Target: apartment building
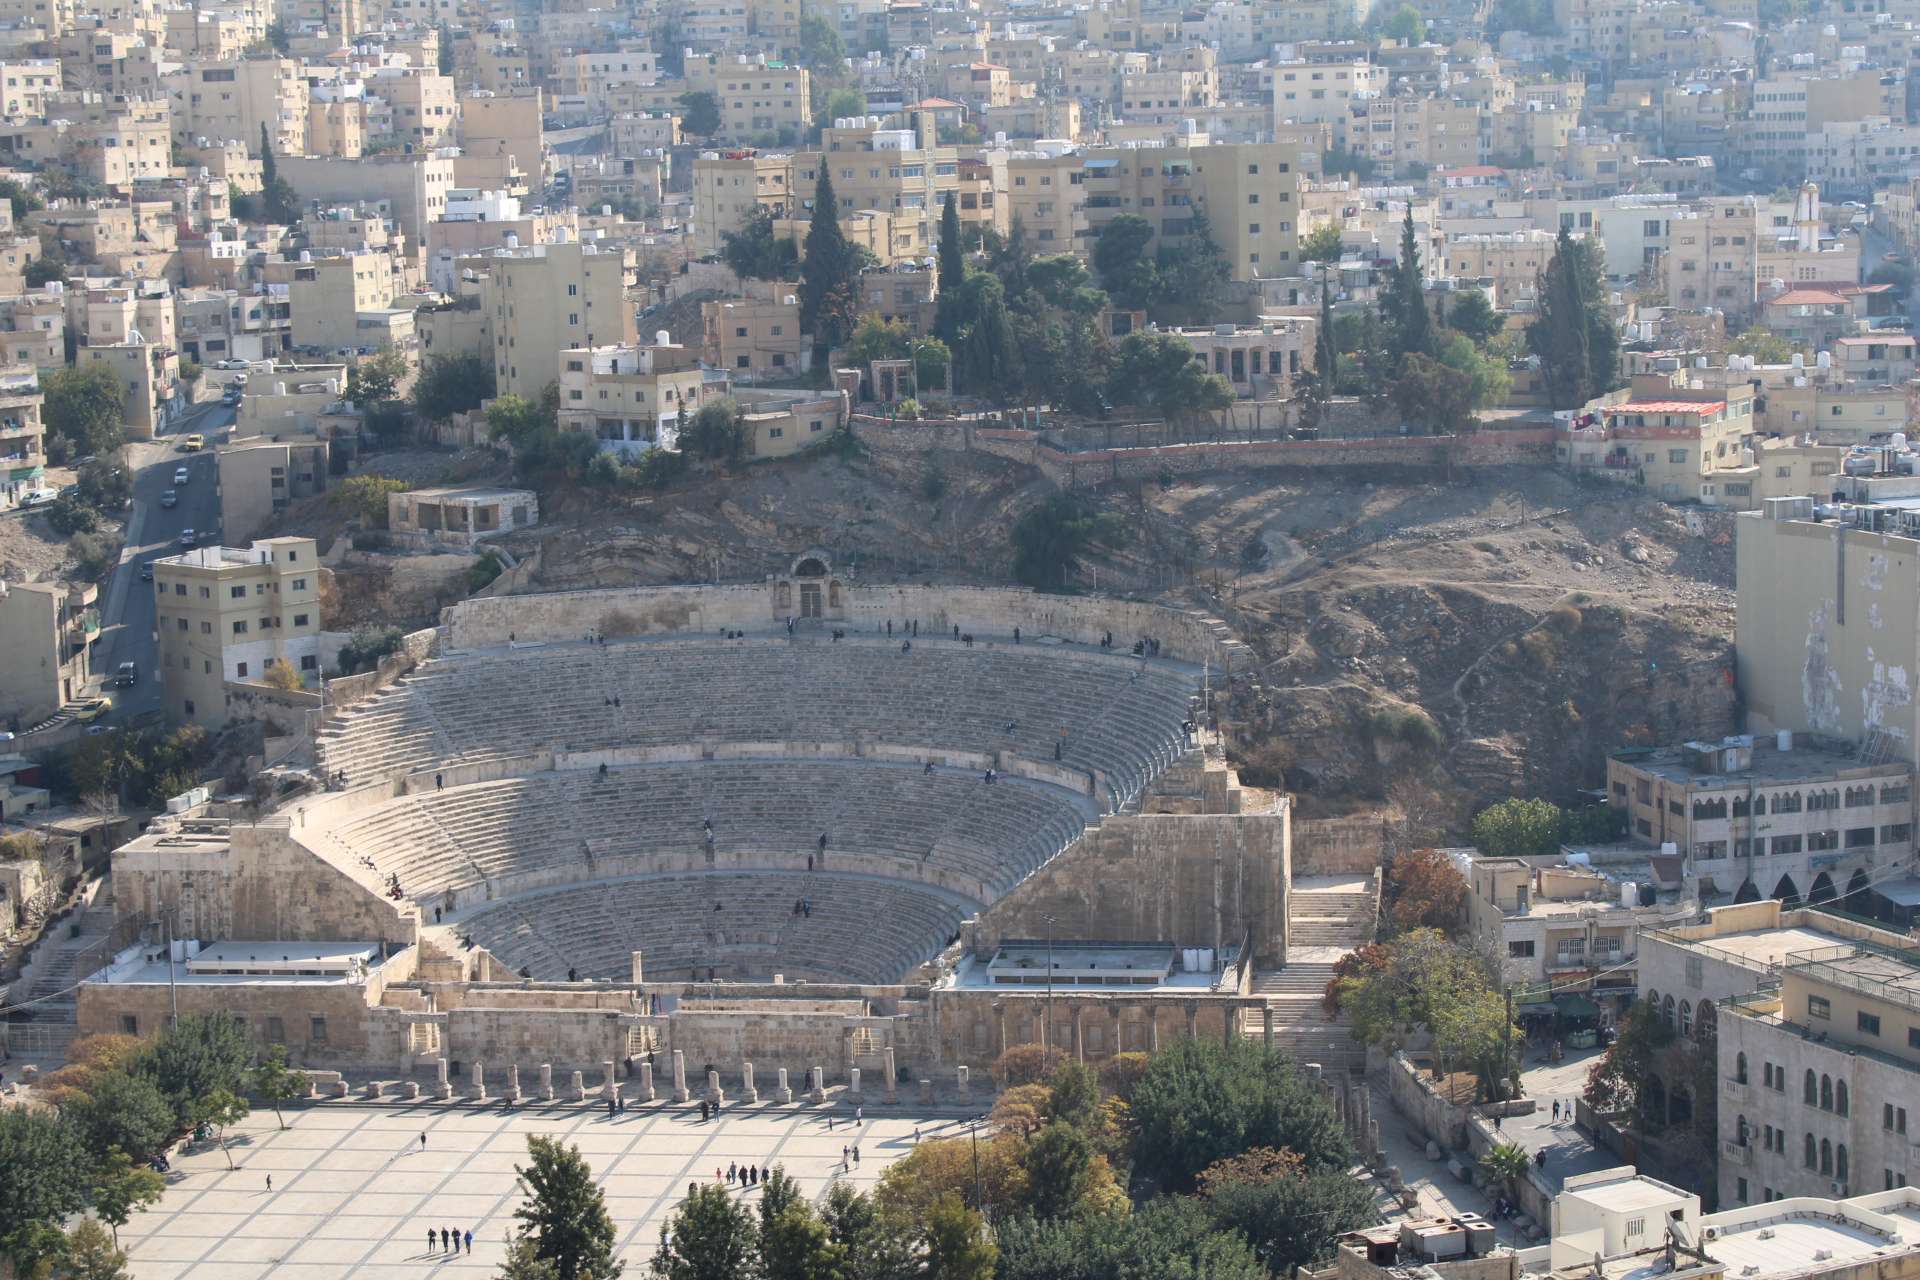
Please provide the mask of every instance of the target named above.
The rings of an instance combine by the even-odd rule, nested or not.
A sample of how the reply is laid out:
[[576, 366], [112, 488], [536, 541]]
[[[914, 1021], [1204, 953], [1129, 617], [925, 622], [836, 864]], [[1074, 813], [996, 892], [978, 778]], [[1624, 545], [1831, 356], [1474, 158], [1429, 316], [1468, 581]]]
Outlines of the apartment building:
[[85, 694], [90, 675], [91, 645], [98, 636], [97, 586], [52, 582], [0, 583], [0, 719], [15, 734], [37, 724]]
[[1920, 966], [1906, 936], [1874, 933], [1856, 940], [1791, 952], [1779, 964], [1779, 988], [1730, 999], [1715, 1007], [1716, 1052], [1722, 1091], [1718, 1113], [1721, 1139], [1720, 1192], [1725, 1204], [1894, 1190], [1920, 1178], [1920, 1015]]
[[360, 345], [360, 318], [391, 308], [394, 299], [392, 259], [382, 252], [358, 252], [316, 257], [303, 252], [301, 260], [292, 266], [287, 284], [293, 346], [327, 352]]
[[228, 682], [261, 682], [270, 664], [283, 659], [311, 683], [320, 680], [320, 571], [315, 542], [309, 538], [271, 538], [244, 547], [205, 547], [155, 561], [156, 622], [161, 676], [168, 717], [217, 728], [227, 722], [225, 686]]
[[[463, 93], [459, 105], [459, 139], [465, 154], [472, 157], [510, 156], [517, 171], [537, 181], [545, 174], [546, 154], [542, 128], [543, 94], [537, 91], [506, 95], [487, 92]], [[613, 139], [613, 154], [617, 156], [632, 154], [616, 129]]]
[[630, 455], [656, 448], [676, 449], [681, 422], [698, 410], [706, 384], [698, 352], [678, 344], [658, 343], [651, 346], [612, 346], [594, 349], [578, 348], [561, 351], [559, 422], [562, 429], [591, 432], [603, 451]]
[[479, 487], [429, 487], [388, 495], [388, 528], [399, 543], [429, 549], [452, 548], [472, 550], [503, 533], [524, 530], [538, 523], [538, 496], [531, 490]]
[[1674, 748], [1626, 748], [1608, 757], [1608, 802], [1628, 815], [1630, 837], [1637, 842], [1676, 846], [1702, 896], [1732, 895], [1737, 902], [1769, 896], [1791, 903], [1829, 901], [1912, 861], [1912, 768], [1904, 762], [1863, 759], [1850, 746], [1833, 739], [1782, 736], [1777, 743], [1747, 738], [1687, 743]]
[[705, 92], [714, 94], [721, 111], [720, 137], [740, 141], [779, 137], [795, 142], [812, 124], [809, 75], [806, 70], [766, 60], [764, 56], [724, 55], [715, 53], [686, 59], [683, 79], [649, 86], [634, 85], [621, 98], [620, 110], [683, 111], [678, 99], [688, 93]]
[[1100, 149], [1055, 157], [1050, 176], [1033, 165], [1008, 165], [1015, 201], [1012, 213], [1021, 212], [1019, 177], [1052, 177], [1051, 190], [1065, 193], [1077, 187], [1085, 228], [1075, 228], [1074, 251], [1087, 255], [1101, 228], [1123, 213], [1145, 217], [1156, 232], [1146, 251], [1157, 252], [1163, 240], [1181, 238], [1191, 230], [1195, 206], [1205, 210], [1213, 240], [1222, 250], [1236, 279], [1291, 274], [1297, 258], [1298, 175], [1293, 166], [1294, 151], [1278, 143]]
[[366, 91], [386, 101], [391, 109], [392, 136], [419, 149], [432, 149], [451, 141], [458, 121], [459, 109], [453, 78], [411, 67], [384, 67], [372, 73], [366, 80]]
[[1208, 328], [1167, 330], [1187, 343], [1210, 371], [1227, 379], [1239, 399], [1287, 399], [1293, 394], [1294, 381], [1303, 369], [1312, 369], [1315, 356], [1318, 318], [1290, 316], [1265, 317], [1258, 325], [1241, 326], [1225, 323]]
[[326, 491], [329, 482], [330, 442], [324, 439], [270, 439], [256, 437], [239, 439], [219, 448], [217, 458], [222, 537], [237, 543], [251, 543], [292, 501]]
[[631, 251], [571, 241], [502, 250], [488, 258], [481, 305], [491, 313], [497, 389], [502, 394], [516, 394], [537, 401], [548, 385], [559, 380], [564, 352], [622, 347], [638, 339], [636, 311], [632, 297], [634, 262]]
[[45, 463], [43, 401], [36, 368], [29, 365], [0, 369], [0, 482], [4, 483], [10, 499], [23, 489], [30, 487], [43, 475]]
[[692, 180], [693, 210], [693, 252], [698, 257], [719, 253], [725, 234], [742, 228], [757, 209], [764, 209], [776, 218], [786, 217], [799, 208], [792, 186], [794, 157], [786, 155], [763, 155], [749, 151], [721, 154], [709, 153], [694, 160]]
[[746, 380], [790, 377], [811, 367], [811, 338], [802, 332], [797, 294], [780, 290], [770, 299], [706, 302], [702, 304], [704, 339], [702, 354], [707, 363], [726, 372], [729, 377]]
[[1386, 67], [1360, 60], [1340, 62], [1276, 61], [1270, 71], [1274, 124], [1293, 122], [1333, 124], [1337, 141], [1345, 144], [1353, 105], [1386, 95], [1390, 76]]
[[385, 203], [393, 224], [405, 233], [408, 245], [424, 244], [429, 226], [444, 215], [450, 190], [457, 186], [454, 159], [442, 153], [380, 154], [356, 159], [288, 155], [277, 159], [279, 172], [305, 200], [326, 203]]
[[0, 64], [0, 113], [9, 116], [41, 117], [45, 115], [48, 97], [62, 90], [62, 63], [57, 59], [10, 59]]
[[283, 57], [215, 61], [192, 57], [166, 79], [174, 138], [186, 142], [199, 138], [242, 142], [251, 149], [258, 146], [263, 124], [277, 156], [295, 157], [305, 153], [309, 97], [308, 84], [300, 63]]
[[1661, 873], [1646, 855], [1620, 863], [1576, 865], [1559, 859], [1476, 856], [1468, 868], [1467, 924], [1485, 952], [1499, 958], [1502, 984], [1516, 988], [1516, 1005], [1522, 1014], [1557, 994], [1575, 992], [1598, 1001], [1612, 1000], [1612, 1014], [1620, 1016], [1638, 991], [1635, 969], [1643, 930], [1698, 917], [1699, 904], [1685, 885], [1658, 886]]
[[1445, 273], [1460, 279], [1490, 282], [1494, 294], [1504, 306], [1531, 304], [1536, 298], [1538, 282], [1553, 255], [1558, 238], [1545, 230], [1528, 230], [1448, 237], [1445, 248]]
[[179, 401], [182, 390], [178, 380], [178, 353], [174, 348], [143, 339], [106, 344], [91, 344], [80, 348], [77, 357], [79, 364], [99, 364], [109, 369], [125, 389], [122, 407], [127, 437], [143, 441], [156, 436]]
[[65, 367], [65, 337], [68, 325], [65, 295], [44, 289], [0, 297], [0, 363], [32, 367], [45, 372]]

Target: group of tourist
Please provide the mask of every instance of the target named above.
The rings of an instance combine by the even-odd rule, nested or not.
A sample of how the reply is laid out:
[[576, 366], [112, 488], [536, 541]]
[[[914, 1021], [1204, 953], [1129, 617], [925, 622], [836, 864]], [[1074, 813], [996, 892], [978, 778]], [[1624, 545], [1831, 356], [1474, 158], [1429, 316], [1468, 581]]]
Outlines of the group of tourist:
[[460, 1253], [463, 1242], [466, 1254], [470, 1255], [473, 1238], [471, 1230], [463, 1232], [458, 1229], [434, 1229], [430, 1227], [426, 1231], [429, 1253], [440, 1252], [455, 1254]]

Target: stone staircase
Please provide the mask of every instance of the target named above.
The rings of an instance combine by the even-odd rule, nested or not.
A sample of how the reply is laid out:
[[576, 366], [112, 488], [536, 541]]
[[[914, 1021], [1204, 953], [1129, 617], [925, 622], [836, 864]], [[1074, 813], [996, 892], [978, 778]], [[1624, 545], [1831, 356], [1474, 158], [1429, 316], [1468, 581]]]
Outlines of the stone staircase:
[[[1324, 1010], [1324, 995], [1338, 959], [1374, 938], [1377, 907], [1372, 879], [1343, 878], [1339, 879], [1296, 879], [1289, 891], [1288, 957], [1285, 967], [1255, 974], [1251, 992], [1266, 998], [1272, 1012], [1274, 1048], [1299, 1063], [1318, 1063], [1331, 1071], [1363, 1069], [1365, 1048], [1352, 1039], [1345, 1018], [1329, 1020]], [[1243, 1026], [1246, 1034], [1263, 1038], [1266, 1026], [1259, 1011], [1250, 1011]]]

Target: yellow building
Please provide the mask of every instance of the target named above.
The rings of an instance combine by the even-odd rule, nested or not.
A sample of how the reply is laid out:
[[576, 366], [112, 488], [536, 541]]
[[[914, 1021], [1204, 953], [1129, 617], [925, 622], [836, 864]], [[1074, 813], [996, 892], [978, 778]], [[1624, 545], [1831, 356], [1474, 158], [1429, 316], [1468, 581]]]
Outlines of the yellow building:
[[810, 339], [802, 333], [797, 295], [793, 288], [777, 285], [772, 299], [705, 302], [701, 305], [704, 334], [703, 357], [710, 365], [726, 371], [729, 377], [745, 379], [790, 377], [810, 367]]
[[359, 334], [360, 316], [390, 308], [394, 300], [392, 260], [385, 252], [359, 252], [312, 258], [292, 265], [288, 283], [293, 346], [329, 351], [361, 345]]
[[678, 428], [700, 408], [705, 378], [697, 351], [677, 344], [663, 343], [650, 346], [621, 345], [595, 349], [577, 348], [561, 351], [559, 421], [561, 428], [592, 433], [603, 451], [633, 455], [655, 447], [677, 448]]
[[225, 684], [262, 682], [271, 663], [285, 660], [311, 684], [320, 681], [320, 564], [312, 538], [266, 538], [245, 548], [211, 546], [156, 560], [154, 584], [160, 668], [168, 717], [218, 727], [227, 723]]
[[634, 262], [629, 251], [569, 241], [503, 250], [488, 258], [481, 305], [491, 313], [497, 390], [502, 394], [516, 394], [537, 402], [548, 385], [560, 380], [562, 352], [621, 347], [634, 342], [638, 332], [633, 298]]

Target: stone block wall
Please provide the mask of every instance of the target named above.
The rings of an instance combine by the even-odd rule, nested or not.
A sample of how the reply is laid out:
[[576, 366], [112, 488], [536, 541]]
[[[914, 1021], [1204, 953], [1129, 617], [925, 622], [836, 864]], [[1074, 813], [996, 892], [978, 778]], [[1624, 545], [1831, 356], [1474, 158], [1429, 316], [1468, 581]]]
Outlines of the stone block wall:
[[326, 701], [335, 710], [350, 706], [393, 684], [437, 651], [439, 636], [438, 629], [429, 628], [407, 634], [403, 637], [400, 649], [381, 662], [374, 671], [328, 680]]
[[116, 914], [122, 919], [172, 921], [175, 935], [204, 941], [249, 940], [381, 941], [412, 945], [417, 923], [409, 911], [319, 858], [297, 842], [285, 823], [231, 827], [228, 843], [205, 842], [142, 847], [139, 843], [115, 851], [112, 872]]
[[261, 1050], [275, 1043], [285, 1043], [294, 1066], [363, 1070], [376, 1061], [383, 1067], [394, 1058], [390, 1050], [377, 1058], [369, 1056], [381, 1045], [374, 1033], [369, 999], [377, 999], [378, 988], [344, 983], [306, 984], [257, 983], [209, 985], [178, 983], [172, 992], [165, 982], [126, 984], [86, 983], [78, 991], [77, 1018], [80, 1035], [132, 1033], [144, 1037], [154, 1037], [165, 1027], [176, 997], [180, 1014], [227, 1012], [242, 1018]]
[[1338, 818], [1301, 820], [1293, 824], [1293, 866], [1296, 874], [1302, 876], [1323, 876], [1349, 874], [1371, 874], [1381, 865], [1385, 835], [1381, 820], [1370, 815]]
[[1290, 836], [1287, 807], [1283, 804], [1275, 814], [1123, 815], [1106, 818], [1078, 842], [966, 926], [967, 940], [975, 956], [988, 957], [1005, 938], [1072, 938], [1169, 941], [1180, 945], [1226, 947], [1250, 935], [1257, 963], [1274, 962], [1285, 955]]

